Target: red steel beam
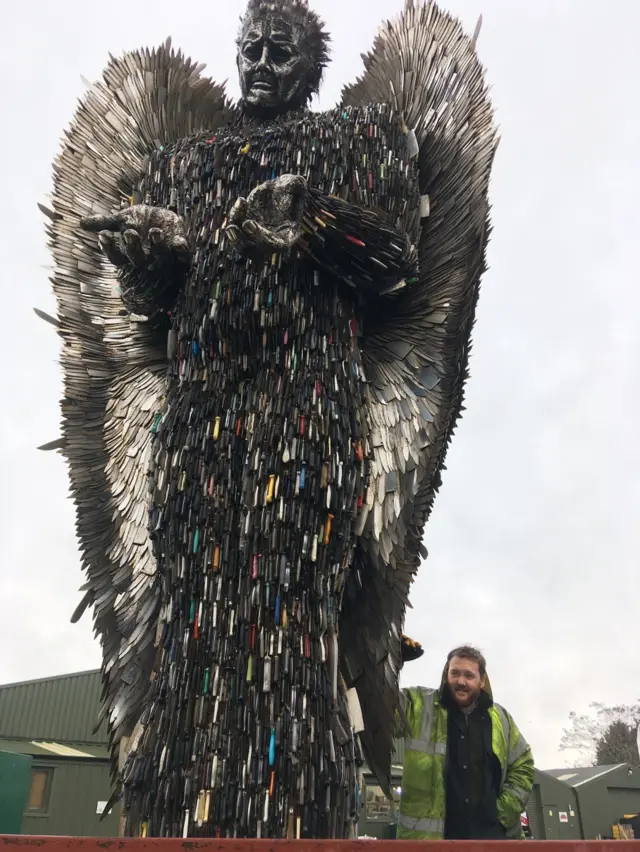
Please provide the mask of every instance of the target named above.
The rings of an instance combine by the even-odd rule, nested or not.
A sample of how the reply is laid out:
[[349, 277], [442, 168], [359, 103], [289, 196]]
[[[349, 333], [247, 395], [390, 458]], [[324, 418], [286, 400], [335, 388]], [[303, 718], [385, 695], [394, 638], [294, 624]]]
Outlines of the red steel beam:
[[48, 836], [0, 835], [0, 852], [69, 852], [158, 852], [438, 852], [536, 852], [534, 846], [545, 846], [540, 852], [640, 852], [640, 840], [624, 841], [605, 840], [575, 841], [454, 841], [438, 841], [424, 842], [389, 840], [365, 840], [355, 841], [309, 840], [287, 841], [244, 839], [231, 840], [211, 839], [121, 839]]

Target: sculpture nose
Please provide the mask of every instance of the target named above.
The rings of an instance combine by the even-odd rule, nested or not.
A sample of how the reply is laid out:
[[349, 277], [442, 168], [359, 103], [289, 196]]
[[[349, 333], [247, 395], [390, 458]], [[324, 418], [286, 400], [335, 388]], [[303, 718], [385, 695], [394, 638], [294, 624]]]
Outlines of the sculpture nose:
[[270, 57], [268, 44], [266, 42], [263, 46], [261, 57], [257, 65], [257, 70], [269, 70], [271, 66], [271, 62]]

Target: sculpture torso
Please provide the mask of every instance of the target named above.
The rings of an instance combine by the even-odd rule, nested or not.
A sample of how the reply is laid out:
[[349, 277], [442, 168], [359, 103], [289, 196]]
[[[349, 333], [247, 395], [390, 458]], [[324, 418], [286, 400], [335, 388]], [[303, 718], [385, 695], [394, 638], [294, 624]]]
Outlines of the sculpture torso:
[[[338, 670], [338, 627], [342, 585], [356, 545], [354, 522], [367, 494], [371, 449], [365, 411], [367, 388], [359, 347], [359, 293], [302, 259], [273, 256], [261, 261], [241, 259], [224, 239], [222, 225], [232, 203], [257, 185], [285, 173], [302, 173], [309, 185], [330, 196], [348, 188], [350, 201], [384, 210], [395, 223], [415, 200], [415, 187], [400, 123], [382, 106], [301, 117], [263, 126], [232, 129], [152, 155], [141, 190], [146, 202], [171, 207], [185, 218], [195, 253], [193, 272], [174, 312], [169, 340], [171, 358], [165, 405], [155, 418], [150, 524], [163, 590], [164, 612], [160, 650], [144, 737], [124, 779], [131, 831], [143, 829], [150, 835], [295, 836], [344, 836], [357, 813], [357, 766], [361, 759], [359, 745], [352, 732]], [[135, 783], [144, 775], [145, 798], [138, 796]]]

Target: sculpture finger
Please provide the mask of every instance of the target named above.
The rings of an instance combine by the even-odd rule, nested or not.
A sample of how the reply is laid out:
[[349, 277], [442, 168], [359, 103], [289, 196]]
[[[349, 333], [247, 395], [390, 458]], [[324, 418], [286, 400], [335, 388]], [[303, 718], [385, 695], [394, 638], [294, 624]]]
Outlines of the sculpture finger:
[[80, 219], [80, 227], [84, 230], [89, 232], [98, 233], [102, 231], [106, 231], [119, 232], [123, 219], [122, 213], [110, 215], [91, 215]]
[[237, 225], [229, 225], [225, 230], [226, 235], [233, 246], [237, 250], [241, 252], [246, 248], [247, 241], [243, 232]]
[[149, 229], [148, 235], [150, 247], [151, 251], [158, 251], [162, 246], [165, 241], [162, 229], [157, 227], [153, 227]]
[[187, 240], [183, 235], [180, 234], [175, 236], [170, 243], [170, 247], [176, 258], [183, 263], [190, 263], [192, 254], [191, 249]]
[[171, 241], [160, 227], [151, 227], [148, 232], [149, 255], [154, 259], [163, 262], [168, 259], [172, 252]]
[[127, 229], [123, 234], [123, 242], [124, 252], [130, 262], [138, 268], [146, 266], [146, 258], [142, 243], [141, 238], [138, 232], [132, 229]]
[[242, 224], [242, 232], [248, 245], [257, 249], [261, 249], [269, 251], [286, 251], [291, 248], [292, 243], [289, 243], [286, 239], [286, 235], [281, 235], [267, 228], [254, 220], [249, 219]]
[[190, 265], [192, 254], [191, 249], [188, 242], [182, 233], [166, 235], [158, 229], [152, 228], [149, 232], [149, 250], [151, 257], [162, 261], [169, 260], [176, 261], [181, 264]]
[[228, 219], [230, 224], [235, 225], [239, 225], [245, 219], [247, 212], [247, 200], [241, 197], [236, 200], [236, 201], [231, 209]]
[[113, 233], [108, 231], [101, 231], [98, 235], [98, 241], [100, 249], [111, 263], [118, 267], [126, 266], [129, 258], [122, 252], [117, 244]]

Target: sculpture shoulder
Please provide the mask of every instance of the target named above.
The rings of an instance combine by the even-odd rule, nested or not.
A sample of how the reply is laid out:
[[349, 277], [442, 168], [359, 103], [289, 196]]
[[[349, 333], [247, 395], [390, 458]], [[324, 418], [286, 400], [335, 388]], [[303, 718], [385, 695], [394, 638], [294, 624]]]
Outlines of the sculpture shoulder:
[[353, 126], [356, 131], [366, 137], [374, 139], [382, 134], [398, 134], [404, 137], [404, 131], [402, 117], [386, 102], [368, 104], [363, 106], [339, 105], [325, 112], [309, 113], [311, 120], [319, 126]]
[[385, 147], [406, 146], [406, 131], [401, 118], [387, 103], [369, 105], [365, 107], [339, 106], [327, 111], [287, 114], [273, 121], [243, 123], [239, 107], [227, 108], [225, 122], [212, 129], [206, 129], [177, 140], [160, 150], [169, 155], [191, 149], [198, 145], [215, 143], [226, 144], [254, 145], [266, 139], [271, 141], [279, 139], [300, 143], [306, 137], [325, 140], [329, 137], [341, 142], [350, 137], [356, 138], [362, 143], [380, 147], [381, 141]]
[[414, 181], [417, 173], [417, 158], [413, 157], [406, 128], [401, 116], [385, 102], [359, 106], [340, 106], [328, 111], [309, 114], [309, 131], [321, 139], [329, 137], [345, 158], [351, 161], [351, 168], [361, 173], [360, 177], [369, 173], [384, 181], [392, 163], [406, 170], [400, 179], [401, 183]]
[[[238, 111], [225, 124], [213, 130], [200, 131], [149, 153], [144, 166], [144, 175], [149, 176], [163, 170], [171, 173], [172, 179], [209, 161], [209, 168], [218, 173], [223, 165], [255, 160], [263, 169], [262, 174], [272, 176], [283, 169], [269, 172], [265, 164], [275, 161], [287, 171], [298, 172], [306, 152], [312, 163], [319, 159], [336, 163], [345, 175], [360, 167], [367, 171], [375, 170], [382, 178], [392, 160], [405, 162], [410, 159], [405, 128], [399, 115], [385, 103], [358, 107], [339, 107], [323, 112], [306, 112], [285, 115], [276, 120], [255, 123], [243, 122]], [[218, 176], [224, 178], [223, 170]]]

